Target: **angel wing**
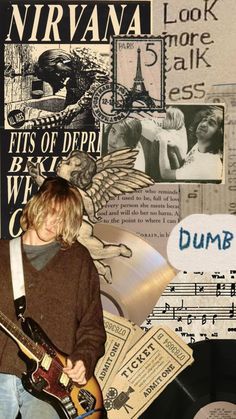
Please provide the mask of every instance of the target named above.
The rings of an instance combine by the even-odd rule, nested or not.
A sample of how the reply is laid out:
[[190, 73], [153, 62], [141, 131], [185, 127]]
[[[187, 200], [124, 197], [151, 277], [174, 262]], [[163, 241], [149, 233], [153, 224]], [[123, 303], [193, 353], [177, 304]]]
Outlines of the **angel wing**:
[[[96, 161], [97, 171], [93, 177], [92, 182], [85, 192], [89, 196], [93, 203], [94, 211], [94, 215], [107, 204], [110, 199], [124, 193], [129, 193], [142, 188], [152, 185], [154, 182], [148, 175], [138, 170], [134, 169], [134, 165], [138, 152], [129, 148], [125, 148], [108, 154]], [[85, 209], [89, 217], [90, 217], [86, 207]]]

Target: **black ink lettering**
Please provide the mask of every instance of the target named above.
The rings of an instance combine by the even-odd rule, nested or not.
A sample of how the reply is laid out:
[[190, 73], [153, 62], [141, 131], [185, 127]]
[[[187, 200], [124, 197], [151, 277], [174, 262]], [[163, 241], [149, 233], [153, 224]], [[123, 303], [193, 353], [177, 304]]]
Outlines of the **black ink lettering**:
[[204, 0], [205, 2], [204, 19], [205, 20], [207, 21], [208, 19], [208, 14], [210, 14], [213, 18], [214, 20], [218, 20], [218, 19], [214, 13], [212, 12], [212, 8], [215, 6], [218, 1], [219, 0], [213, 0], [213, 1], [209, 8], [208, 5], [209, 0]]
[[204, 56], [209, 48], [206, 48], [204, 52], [200, 55], [200, 50], [201, 49], [197, 48], [196, 53], [196, 68], [199, 68], [200, 64], [199, 64], [201, 59], [206, 65], [206, 67], [211, 67], [211, 66], [206, 60], [204, 57]]
[[168, 3], [165, 2], [164, 5], [164, 24], [176, 23], [177, 21], [176, 19], [171, 21], [170, 19], [169, 21], [167, 16], [168, 14], [167, 7], [168, 9]]

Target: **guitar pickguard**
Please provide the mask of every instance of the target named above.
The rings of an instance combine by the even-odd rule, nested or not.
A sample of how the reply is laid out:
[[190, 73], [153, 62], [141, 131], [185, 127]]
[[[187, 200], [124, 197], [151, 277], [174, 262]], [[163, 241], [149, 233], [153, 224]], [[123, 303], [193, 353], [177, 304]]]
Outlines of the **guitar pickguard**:
[[80, 415], [91, 412], [88, 419], [101, 419], [103, 404], [102, 393], [96, 380], [93, 376], [84, 387], [76, 384], [63, 372], [63, 368], [66, 364], [66, 356], [55, 349], [47, 337], [38, 325], [31, 319], [26, 319], [24, 326], [24, 330], [38, 345], [44, 349], [44, 355], [39, 362], [35, 362], [27, 363], [28, 367], [27, 373], [23, 376], [22, 381], [25, 388], [37, 397], [51, 403], [58, 412], [61, 418], [66, 419], [75, 419]]
[[[43, 368], [40, 363], [37, 365], [35, 365], [34, 371], [29, 371], [26, 375], [22, 377], [22, 381], [25, 388], [30, 392], [36, 396], [46, 401], [50, 401], [54, 406], [56, 408], [63, 411], [65, 418], [72, 419], [77, 418], [77, 408], [71, 398], [70, 393], [73, 386], [73, 382], [69, 379], [66, 387], [61, 381], [61, 377], [63, 373], [62, 369], [63, 365], [58, 356], [51, 359], [50, 365], [48, 369]], [[57, 405], [57, 401], [61, 402]]]

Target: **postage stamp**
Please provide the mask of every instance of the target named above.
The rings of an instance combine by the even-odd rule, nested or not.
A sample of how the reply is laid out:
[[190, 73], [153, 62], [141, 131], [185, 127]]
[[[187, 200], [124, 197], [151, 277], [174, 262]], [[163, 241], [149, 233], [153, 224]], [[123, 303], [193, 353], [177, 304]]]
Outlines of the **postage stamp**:
[[[157, 36], [137, 36], [127, 37], [119, 36], [113, 38], [112, 70], [113, 82], [114, 110], [145, 111], [143, 110], [165, 112], [165, 51], [164, 38]], [[129, 93], [126, 99], [125, 103], [121, 103], [117, 94], [116, 85], [120, 84], [128, 89]]]
[[112, 83], [108, 82], [101, 85], [94, 93], [92, 99], [92, 111], [95, 118], [100, 121], [108, 124], [112, 124], [117, 123], [121, 121], [127, 117], [130, 111], [124, 107], [125, 102], [127, 97], [129, 93], [126, 87], [117, 84], [115, 90], [116, 88], [116, 94], [118, 99], [121, 104], [121, 110], [114, 110], [113, 103], [112, 93], [113, 89]]

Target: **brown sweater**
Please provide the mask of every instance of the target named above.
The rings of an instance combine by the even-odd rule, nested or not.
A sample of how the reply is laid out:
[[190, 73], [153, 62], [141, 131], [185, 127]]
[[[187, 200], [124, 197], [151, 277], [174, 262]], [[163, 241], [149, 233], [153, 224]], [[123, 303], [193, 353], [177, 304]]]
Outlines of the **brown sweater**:
[[[44, 268], [38, 271], [33, 267], [22, 249], [27, 307], [25, 315], [33, 318], [43, 329], [55, 346], [61, 351], [69, 355], [72, 361], [83, 360], [87, 371], [86, 375], [87, 379], [92, 376], [97, 360], [104, 354], [105, 333], [103, 321], [98, 274], [87, 249], [77, 242], [69, 250], [60, 250], [47, 264]], [[10, 267], [9, 241], [0, 239], [0, 258], [1, 262], [0, 281], [0, 309], [8, 318], [17, 323], [14, 306]], [[26, 370], [25, 364], [17, 354], [18, 348], [15, 342], [0, 329], [0, 372], [21, 376], [22, 372]]]

